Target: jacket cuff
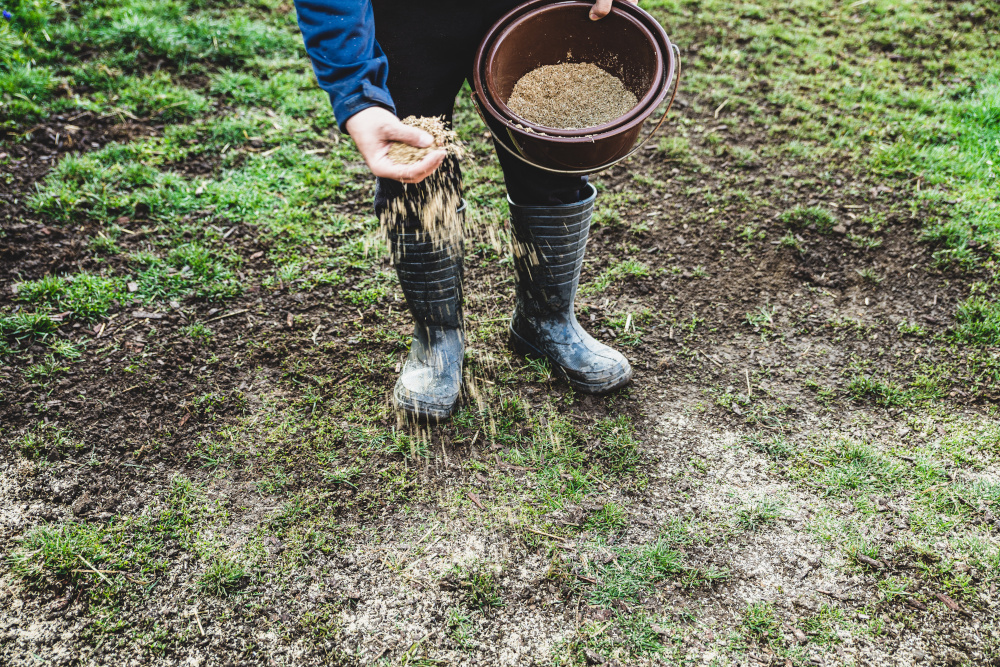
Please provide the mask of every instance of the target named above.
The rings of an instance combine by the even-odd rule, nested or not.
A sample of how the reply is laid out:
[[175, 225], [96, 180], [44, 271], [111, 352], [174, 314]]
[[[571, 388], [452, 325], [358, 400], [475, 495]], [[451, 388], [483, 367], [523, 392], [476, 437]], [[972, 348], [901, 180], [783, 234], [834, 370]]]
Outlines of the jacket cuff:
[[331, 101], [336, 119], [342, 132], [346, 133], [345, 124], [350, 117], [367, 108], [378, 106], [385, 108], [393, 113], [397, 112], [389, 92], [364, 81], [361, 92], [342, 99], [336, 99], [331, 93]]

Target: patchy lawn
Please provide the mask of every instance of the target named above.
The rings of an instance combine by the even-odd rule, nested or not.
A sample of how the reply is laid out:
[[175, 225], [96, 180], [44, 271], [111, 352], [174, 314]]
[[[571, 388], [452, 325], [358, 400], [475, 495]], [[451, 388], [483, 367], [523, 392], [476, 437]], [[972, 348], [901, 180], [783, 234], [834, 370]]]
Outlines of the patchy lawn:
[[462, 95], [455, 123], [466, 144], [468, 349], [465, 406], [451, 424], [425, 430], [398, 423], [389, 401], [409, 337], [409, 318], [371, 208], [372, 180], [312, 79], [290, 3], [168, 0], [76, 2], [14, 0], [0, 29], [0, 629], [0, 661], [13, 665], [55, 664], [746, 665], [1000, 664], [1000, 305], [998, 3], [643, 1], [682, 48], [685, 70], [680, 103], [651, 149], [594, 179], [600, 194], [578, 307], [581, 323], [633, 360], [635, 383], [609, 398], [584, 397], [506, 348], [506, 320], [514, 302], [502, 177], [485, 130]]

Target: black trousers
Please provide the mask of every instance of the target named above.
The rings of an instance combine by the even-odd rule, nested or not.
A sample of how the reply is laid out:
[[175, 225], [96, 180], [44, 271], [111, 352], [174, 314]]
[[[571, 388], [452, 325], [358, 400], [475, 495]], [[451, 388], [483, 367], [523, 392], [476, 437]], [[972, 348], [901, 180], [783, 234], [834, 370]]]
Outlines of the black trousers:
[[[524, 0], [373, 0], [377, 40], [388, 57], [389, 65], [388, 87], [397, 108], [397, 116], [443, 116], [451, 122], [456, 97], [467, 79], [471, 80], [475, 53], [482, 38], [495, 20]], [[496, 148], [510, 199], [523, 206], [572, 204], [581, 200], [587, 183], [586, 177], [551, 174], [527, 165], [512, 157], [502, 148]], [[403, 196], [405, 188], [421, 188], [422, 184], [406, 185], [394, 180], [378, 178], [375, 199], [376, 212], [381, 216], [392, 200]], [[447, 178], [462, 179], [457, 164], [446, 162], [441, 168]], [[410, 191], [409, 195], [419, 198], [421, 194]], [[420, 224], [414, 220], [410, 225]]]

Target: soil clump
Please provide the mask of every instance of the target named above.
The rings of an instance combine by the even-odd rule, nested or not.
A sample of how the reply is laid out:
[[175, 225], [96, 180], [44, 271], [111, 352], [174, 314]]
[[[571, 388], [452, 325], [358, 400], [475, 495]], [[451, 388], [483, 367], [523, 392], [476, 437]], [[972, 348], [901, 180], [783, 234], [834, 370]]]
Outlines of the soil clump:
[[534, 124], [559, 129], [580, 129], [602, 125], [622, 116], [637, 104], [637, 96], [627, 89], [620, 79], [591, 63], [561, 63], [539, 67], [524, 75], [515, 85], [507, 105], [517, 115]]

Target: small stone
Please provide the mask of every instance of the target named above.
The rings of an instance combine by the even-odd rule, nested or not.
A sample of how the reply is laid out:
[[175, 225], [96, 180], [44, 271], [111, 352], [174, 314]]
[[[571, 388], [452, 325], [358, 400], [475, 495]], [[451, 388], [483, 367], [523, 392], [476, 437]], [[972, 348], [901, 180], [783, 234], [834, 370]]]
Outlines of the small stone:
[[76, 516], [80, 516], [88, 512], [93, 502], [88, 493], [85, 492], [72, 504], [71, 509], [72, 513]]

